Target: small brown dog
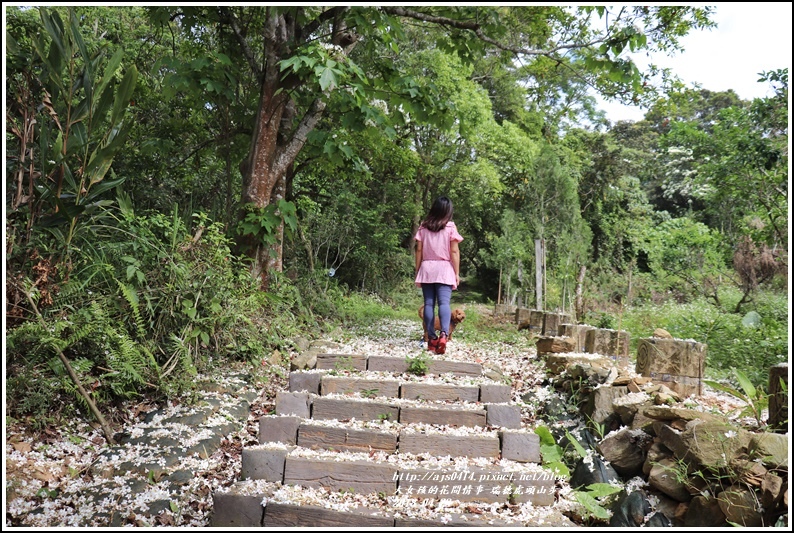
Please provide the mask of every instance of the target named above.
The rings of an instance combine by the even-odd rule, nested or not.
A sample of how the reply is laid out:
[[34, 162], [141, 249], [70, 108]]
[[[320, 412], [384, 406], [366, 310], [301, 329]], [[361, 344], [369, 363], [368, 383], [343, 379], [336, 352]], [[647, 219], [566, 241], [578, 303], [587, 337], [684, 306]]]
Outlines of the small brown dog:
[[[450, 330], [447, 336], [448, 340], [451, 340], [454, 331], [457, 325], [465, 319], [465, 311], [461, 309], [454, 309], [451, 313]], [[434, 328], [437, 332], [441, 330], [440, 320], [438, 316], [435, 316]], [[424, 331], [424, 304], [419, 309], [418, 314], [422, 322]], [[428, 333], [425, 329], [424, 334], [424, 341], [428, 343]]]

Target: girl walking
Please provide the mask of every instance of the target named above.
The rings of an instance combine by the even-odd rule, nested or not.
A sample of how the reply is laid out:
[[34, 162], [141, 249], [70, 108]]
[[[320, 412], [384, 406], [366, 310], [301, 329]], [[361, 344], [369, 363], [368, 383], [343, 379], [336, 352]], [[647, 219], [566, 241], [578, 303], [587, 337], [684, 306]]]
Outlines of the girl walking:
[[[416, 285], [422, 288], [424, 303], [424, 326], [428, 336], [428, 350], [437, 354], [444, 354], [450, 327], [451, 315], [450, 303], [452, 290], [456, 289], [460, 281], [459, 274], [460, 253], [458, 243], [463, 240], [452, 220], [453, 210], [452, 202], [446, 196], [440, 196], [434, 202], [416, 234]], [[437, 305], [441, 331], [437, 337], [434, 326], [436, 305]]]

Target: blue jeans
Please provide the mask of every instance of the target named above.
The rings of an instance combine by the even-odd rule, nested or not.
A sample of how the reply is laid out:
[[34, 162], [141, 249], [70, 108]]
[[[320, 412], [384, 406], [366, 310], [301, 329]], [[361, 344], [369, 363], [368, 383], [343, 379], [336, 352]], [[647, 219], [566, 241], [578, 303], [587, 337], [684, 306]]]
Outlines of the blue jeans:
[[424, 283], [422, 287], [424, 302], [424, 325], [430, 339], [436, 338], [434, 325], [435, 317], [434, 313], [436, 304], [438, 305], [438, 312], [441, 329], [441, 331], [448, 336], [451, 319], [451, 310], [450, 303], [453, 286], [439, 283]]

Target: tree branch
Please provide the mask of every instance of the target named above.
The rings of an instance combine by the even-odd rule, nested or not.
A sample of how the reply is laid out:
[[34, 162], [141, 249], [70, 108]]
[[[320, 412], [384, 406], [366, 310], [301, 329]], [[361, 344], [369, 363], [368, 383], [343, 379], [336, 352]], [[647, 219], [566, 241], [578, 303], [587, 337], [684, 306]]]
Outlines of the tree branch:
[[298, 153], [305, 143], [309, 134], [314, 128], [321, 118], [326, 107], [327, 103], [323, 96], [314, 100], [309, 108], [302, 118], [294, 133], [284, 147], [275, 163], [275, 167], [274, 172], [278, 175], [286, 171], [287, 167], [296, 159]]
[[262, 81], [263, 73], [261, 66], [256, 62], [255, 55], [242, 34], [239, 22], [233, 12], [227, 7], [221, 7], [221, 14], [230, 25], [237, 40], [241, 47], [243, 54], [256, 77], [260, 82]]
[[[111, 428], [89, 394], [82, 385], [79, 378], [70, 363], [68, 359], [59, 347], [54, 346], [55, 349], [68, 374], [81, 395], [88, 405], [90, 410], [97, 420], [104, 434], [108, 444], [112, 445], [116, 444], [113, 436], [113, 432]], [[25, 290], [25, 295], [33, 311], [36, 315], [40, 324], [47, 330], [47, 325], [37, 307], [30, 293]]]
[[435, 16], [395, 6], [381, 6], [380, 9], [385, 13], [463, 30], [471, 31], [481, 40], [502, 50], [511, 52], [517, 55], [543, 55], [551, 58], [553, 54], [560, 51], [586, 48], [608, 41], [606, 36], [586, 43], [576, 44], [577, 43], [563, 44], [546, 50], [515, 47], [491, 38], [484, 33], [479, 23], [457, 20], [446, 17]]

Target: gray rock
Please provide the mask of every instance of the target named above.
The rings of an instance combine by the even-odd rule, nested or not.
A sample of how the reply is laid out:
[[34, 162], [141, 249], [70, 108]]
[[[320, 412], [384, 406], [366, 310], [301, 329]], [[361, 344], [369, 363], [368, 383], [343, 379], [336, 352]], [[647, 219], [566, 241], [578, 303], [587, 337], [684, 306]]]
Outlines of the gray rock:
[[650, 513], [651, 509], [650, 503], [644, 493], [640, 491], [634, 491], [629, 494], [622, 493], [611, 509], [612, 515], [609, 521], [609, 526], [614, 527], [637, 527], [643, 524], [646, 515]]
[[646, 455], [646, 459], [643, 465], [642, 470], [644, 475], [648, 476], [653, 465], [664, 459], [673, 457], [673, 453], [665, 446], [660, 442], [654, 442], [648, 450]]
[[612, 404], [615, 399], [628, 394], [628, 390], [626, 386], [613, 387], [607, 386], [605, 387], [600, 387], [592, 391], [587, 400], [582, 410], [583, 414], [591, 418], [593, 422], [600, 423], [604, 423], [609, 417], [617, 417], [613, 410]]
[[617, 472], [609, 465], [605, 464], [603, 460], [600, 456], [593, 454], [587, 462], [585, 459], [580, 459], [575, 467], [570, 480], [571, 487], [576, 488], [584, 487], [594, 483], [608, 483], [619, 480]]
[[763, 525], [763, 519], [762, 515], [758, 510], [757, 498], [753, 491], [743, 486], [737, 485], [733, 485], [716, 496], [720, 509], [726, 517], [727, 521], [747, 527], [758, 527]]
[[719, 503], [716, 498], [710, 497], [709, 498], [699, 495], [694, 497], [690, 503], [684, 518], [684, 527], [715, 527], [726, 526], [725, 515], [720, 508]]
[[761, 458], [764, 465], [772, 468], [788, 470], [789, 442], [789, 436], [782, 434], [765, 432], [752, 435], [748, 448], [748, 453], [753, 457]]
[[294, 355], [290, 361], [290, 371], [313, 369], [316, 366], [318, 351], [306, 351]]
[[631, 477], [639, 473], [645, 460], [646, 450], [652, 445], [652, 438], [646, 433], [640, 430], [624, 429], [610, 434], [598, 444], [597, 449], [619, 474], [625, 478]]
[[678, 501], [683, 502], [689, 501], [691, 497], [684, 479], [687, 471], [682, 471], [682, 466], [672, 459], [663, 459], [653, 466], [650, 471], [648, 481], [651, 486]]

